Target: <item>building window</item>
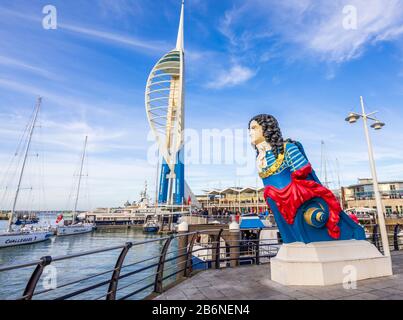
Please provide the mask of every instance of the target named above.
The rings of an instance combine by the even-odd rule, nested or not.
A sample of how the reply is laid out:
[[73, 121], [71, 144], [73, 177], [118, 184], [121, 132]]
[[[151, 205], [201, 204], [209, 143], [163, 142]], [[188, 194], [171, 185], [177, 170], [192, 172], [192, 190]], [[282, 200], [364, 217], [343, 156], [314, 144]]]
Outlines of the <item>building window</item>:
[[385, 213], [389, 215], [392, 214], [392, 207], [391, 206], [387, 206], [385, 207], [386, 211], [387, 212]]

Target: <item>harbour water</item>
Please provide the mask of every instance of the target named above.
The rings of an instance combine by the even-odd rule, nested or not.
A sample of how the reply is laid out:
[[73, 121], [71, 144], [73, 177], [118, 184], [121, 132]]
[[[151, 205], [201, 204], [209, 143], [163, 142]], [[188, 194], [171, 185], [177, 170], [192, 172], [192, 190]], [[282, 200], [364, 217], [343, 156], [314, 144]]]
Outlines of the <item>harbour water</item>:
[[[139, 242], [150, 239], [161, 238], [159, 234], [146, 234], [140, 229], [102, 229], [89, 234], [85, 234], [65, 237], [53, 237], [48, 241], [36, 244], [0, 249], [0, 265], [3, 266], [33, 261], [37, 260], [44, 256], [49, 256], [53, 257], [74, 254], [81, 252], [122, 245], [128, 242]], [[104, 252], [88, 256], [55, 262], [51, 264], [52, 268], [46, 269], [35, 291], [41, 291], [55, 285], [59, 286], [94, 274], [113, 269], [121, 250]], [[27, 268], [0, 273], [1, 288], [0, 293], [0, 299], [14, 299], [22, 296], [25, 287], [34, 267]], [[132, 247], [127, 256], [124, 265], [130, 264], [159, 255], [164, 242], [164, 240], [154, 242]], [[133, 285], [119, 292], [118, 296], [132, 292], [138, 288], [143, 287], [154, 280], [155, 269], [153, 268], [119, 281], [119, 288], [133, 283]], [[80, 288], [109, 279], [112, 273], [108, 273], [95, 278], [37, 296], [36, 299], [51, 299]], [[89, 299], [104, 298], [107, 291], [107, 285], [80, 295], [75, 299]], [[54, 223], [56, 216], [41, 216], [42, 223]], [[147, 265], [141, 263], [123, 270], [122, 273], [133, 271]], [[145, 291], [131, 298], [140, 299], [152, 292], [152, 287], [149, 291]], [[0, 230], [5, 230], [7, 221], [0, 221]], [[171, 250], [175, 250], [176, 245], [173, 241]]]

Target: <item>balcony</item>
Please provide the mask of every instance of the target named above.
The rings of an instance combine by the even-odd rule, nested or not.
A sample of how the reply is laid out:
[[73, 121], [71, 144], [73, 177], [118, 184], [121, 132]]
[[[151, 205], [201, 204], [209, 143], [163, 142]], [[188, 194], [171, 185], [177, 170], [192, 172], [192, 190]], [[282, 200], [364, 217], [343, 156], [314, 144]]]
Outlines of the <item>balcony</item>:
[[[389, 191], [380, 191], [381, 197], [384, 199], [403, 199], [403, 190], [393, 190]], [[375, 192], [372, 191], [368, 192], [355, 192], [354, 196], [354, 200], [373, 200], [374, 198], [374, 193]]]

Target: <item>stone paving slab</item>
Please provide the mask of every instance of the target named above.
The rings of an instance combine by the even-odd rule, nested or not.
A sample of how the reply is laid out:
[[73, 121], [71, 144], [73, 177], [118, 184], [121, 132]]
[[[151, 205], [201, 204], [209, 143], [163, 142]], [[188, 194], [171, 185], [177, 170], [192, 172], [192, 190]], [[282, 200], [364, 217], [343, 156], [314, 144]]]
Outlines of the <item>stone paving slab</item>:
[[212, 269], [201, 272], [177, 285], [155, 298], [155, 300], [272, 300], [403, 300], [403, 252], [392, 252], [393, 276], [366, 280], [358, 281], [355, 289], [346, 289], [341, 285], [335, 285], [322, 287], [312, 286], [284, 286], [270, 280], [270, 264], [247, 266], [243, 266], [236, 268], [227, 268], [218, 270]]

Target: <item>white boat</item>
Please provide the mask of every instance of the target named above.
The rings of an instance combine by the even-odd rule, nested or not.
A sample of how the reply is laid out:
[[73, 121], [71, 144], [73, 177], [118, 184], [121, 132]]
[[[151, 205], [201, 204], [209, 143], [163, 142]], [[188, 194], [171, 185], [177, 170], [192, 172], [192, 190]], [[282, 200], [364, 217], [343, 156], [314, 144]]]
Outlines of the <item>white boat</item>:
[[371, 238], [372, 236], [372, 235], [367, 227], [364, 227], [365, 235], [365, 236], [367, 240]]
[[77, 208], [80, 190], [81, 184], [81, 179], [83, 175], [83, 167], [86, 154], [86, 150], [88, 139], [87, 135], [85, 138], [84, 147], [81, 159], [81, 163], [77, 190], [74, 207], [72, 224], [68, 225], [57, 225], [56, 236], [65, 236], [89, 233], [93, 231], [96, 226], [92, 223], [81, 223], [83, 222], [76, 223], [77, 212]]
[[143, 226], [147, 221], [148, 217], [154, 216], [156, 218], [161, 217], [160, 221], [163, 221], [162, 217], [166, 217], [172, 222], [170, 230], [174, 230], [173, 225], [177, 220], [179, 216], [189, 215], [189, 210], [185, 209], [184, 206], [161, 206], [154, 204], [150, 204], [150, 199], [147, 193], [147, 182], [144, 189], [140, 194], [140, 201], [131, 203], [127, 201], [124, 207], [114, 208], [100, 208], [80, 214], [78, 217], [83, 220], [90, 221], [94, 221], [97, 227], [116, 227], [139, 226]]
[[18, 185], [15, 194], [12, 208], [8, 224], [7, 231], [0, 233], [0, 248], [37, 243], [48, 240], [53, 234], [48, 227], [41, 228], [25, 227], [17, 229], [14, 223], [16, 216], [16, 207], [18, 202], [25, 169], [26, 167], [28, 155], [30, 151], [31, 143], [37, 119], [41, 106], [42, 99], [38, 98], [33, 117], [30, 121], [28, 127], [29, 129], [21, 169], [19, 174]]
[[349, 208], [345, 209], [345, 212], [348, 214], [354, 214], [358, 219], [361, 222], [365, 221], [370, 222], [375, 222], [376, 220], [377, 213], [376, 209], [363, 207], [355, 207], [353, 208]]
[[[259, 240], [259, 252], [261, 262], [265, 263], [270, 261], [270, 257], [276, 256], [281, 246], [278, 229], [274, 227], [261, 229]], [[194, 263], [198, 265], [197, 269], [204, 269], [206, 264], [208, 264], [215, 259], [213, 255], [215, 244], [210, 243], [209, 235], [201, 234], [197, 239], [193, 247], [192, 256]], [[242, 244], [244, 248], [241, 253], [240, 260], [240, 264], [249, 264], [252, 259], [255, 259], [256, 255], [255, 246], [253, 240], [248, 244], [246, 240]], [[221, 238], [220, 241], [220, 267], [226, 267], [227, 263], [226, 259], [228, 254], [225, 247], [226, 245], [225, 241]]]
[[0, 233], [0, 248], [10, 247], [14, 246], [31, 244], [45, 241], [50, 239], [53, 235], [53, 233], [49, 231], [31, 231], [25, 232], [13, 231], [11, 232]]
[[[192, 257], [194, 264], [197, 264], [195, 269], [203, 269], [205, 268], [204, 264], [209, 262], [213, 260], [214, 256], [213, 255], [214, 249], [212, 248], [216, 245], [211, 244], [210, 241], [209, 235], [201, 234], [198, 238], [194, 244], [192, 253]], [[226, 267], [226, 255], [225, 242], [221, 237], [220, 242], [220, 259], [223, 259], [220, 263], [220, 267]]]
[[57, 236], [64, 236], [80, 234], [92, 232], [94, 229], [94, 225], [90, 223], [78, 223], [73, 225], [65, 226], [58, 226], [57, 229]]
[[156, 218], [146, 221], [146, 222], [143, 226], [143, 231], [147, 233], [154, 233], [159, 231], [160, 227], [160, 226]]

